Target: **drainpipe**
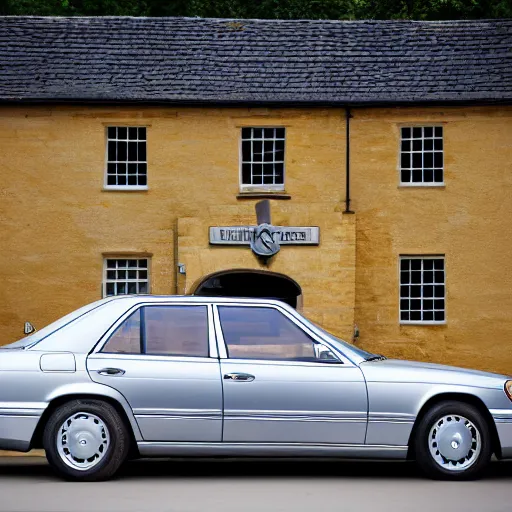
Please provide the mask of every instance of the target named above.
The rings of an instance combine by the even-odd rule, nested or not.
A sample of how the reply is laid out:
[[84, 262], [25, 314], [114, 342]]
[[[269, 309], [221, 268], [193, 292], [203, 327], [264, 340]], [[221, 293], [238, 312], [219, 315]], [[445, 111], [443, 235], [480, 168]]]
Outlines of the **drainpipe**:
[[346, 196], [345, 201], [346, 205], [343, 213], [348, 214], [354, 214], [355, 212], [350, 209], [350, 201], [351, 203], [350, 194], [350, 119], [353, 117], [348, 106], [345, 108], [346, 116]]

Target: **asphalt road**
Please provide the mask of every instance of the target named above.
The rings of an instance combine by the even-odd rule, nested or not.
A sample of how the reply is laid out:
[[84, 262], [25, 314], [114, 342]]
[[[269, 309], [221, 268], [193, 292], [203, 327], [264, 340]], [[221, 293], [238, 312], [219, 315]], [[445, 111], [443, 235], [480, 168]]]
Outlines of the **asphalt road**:
[[145, 512], [167, 511], [172, 512], [268, 512], [272, 511], [317, 512], [331, 511], [342, 512], [423, 511], [512, 512], [512, 463], [494, 462], [488, 476], [481, 481], [456, 483], [431, 481], [422, 478], [412, 463], [360, 462], [329, 460], [301, 461], [267, 460], [171, 460], [135, 461], [127, 464], [115, 481], [97, 483], [71, 483], [61, 481], [55, 477], [43, 458], [0, 458], [0, 511], [21, 512], [67, 512], [71, 511], [118, 512], [138, 511]]

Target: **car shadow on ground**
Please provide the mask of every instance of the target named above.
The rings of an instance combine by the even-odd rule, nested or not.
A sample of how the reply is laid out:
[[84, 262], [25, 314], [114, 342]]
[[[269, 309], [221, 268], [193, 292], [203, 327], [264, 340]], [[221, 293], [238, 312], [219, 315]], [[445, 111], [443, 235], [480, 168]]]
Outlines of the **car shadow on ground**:
[[[229, 478], [249, 479], [260, 478], [346, 478], [364, 479], [368, 478], [381, 479], [413, 479], [424, 478], [413, 462], [365, 461], [355, 461], [332, 459], [245, 459], [216, 458], [214, 459], [142, 459], [127, 462], [118, 473], [117, 478], [142, 480], [147, 479], [172, 478], [176, 479]], [[53, 480], [57, 478], [43, 457], [11, 457], [9, 458], [0, 458], [0, 480], [23, 477]], [[512, 478], [512, 462], [494, 461], [485, 478], [495, 480]]]

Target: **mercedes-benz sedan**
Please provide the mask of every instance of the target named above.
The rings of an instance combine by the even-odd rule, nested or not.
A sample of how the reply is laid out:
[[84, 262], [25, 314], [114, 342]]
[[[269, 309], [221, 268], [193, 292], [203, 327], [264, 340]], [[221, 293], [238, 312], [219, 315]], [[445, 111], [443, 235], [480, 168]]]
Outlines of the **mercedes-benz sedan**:
[[187, 456], [338, 457], [397, 459], [415, 458], [424, 472], [433, 477], [455, 479], [475, 478], [483, 473], [493, 453], [499, 458], [512, 457], [512, 383], [506, 376], [431, 364], [392, 360], [366, 352], [327, 333], [285, 304], [273, 300], [148, 296], [128, 296], [103, 299], [78, 310], [26, 338], [0, 349], [0, 449], [24, 451], [43, 446], [50, 464], [62, 477], [78, 480], [109, 479], [128, 457]]

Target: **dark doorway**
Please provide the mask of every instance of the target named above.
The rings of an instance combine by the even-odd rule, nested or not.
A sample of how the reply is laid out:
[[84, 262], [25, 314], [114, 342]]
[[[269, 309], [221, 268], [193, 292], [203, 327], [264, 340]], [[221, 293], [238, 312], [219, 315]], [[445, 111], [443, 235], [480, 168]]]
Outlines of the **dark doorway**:
[[285, 275], [271, 272], [266, 272], [247, 270], [233, 270], [216, 273], [206, 277], [197, 287], [193, 295], [200, 296], [238, 297], [255, 298], [264, 298], [280, 300], [295, 308], [299, 305], [299, 299], [302, 293], [300, 286], [293, 280]]

